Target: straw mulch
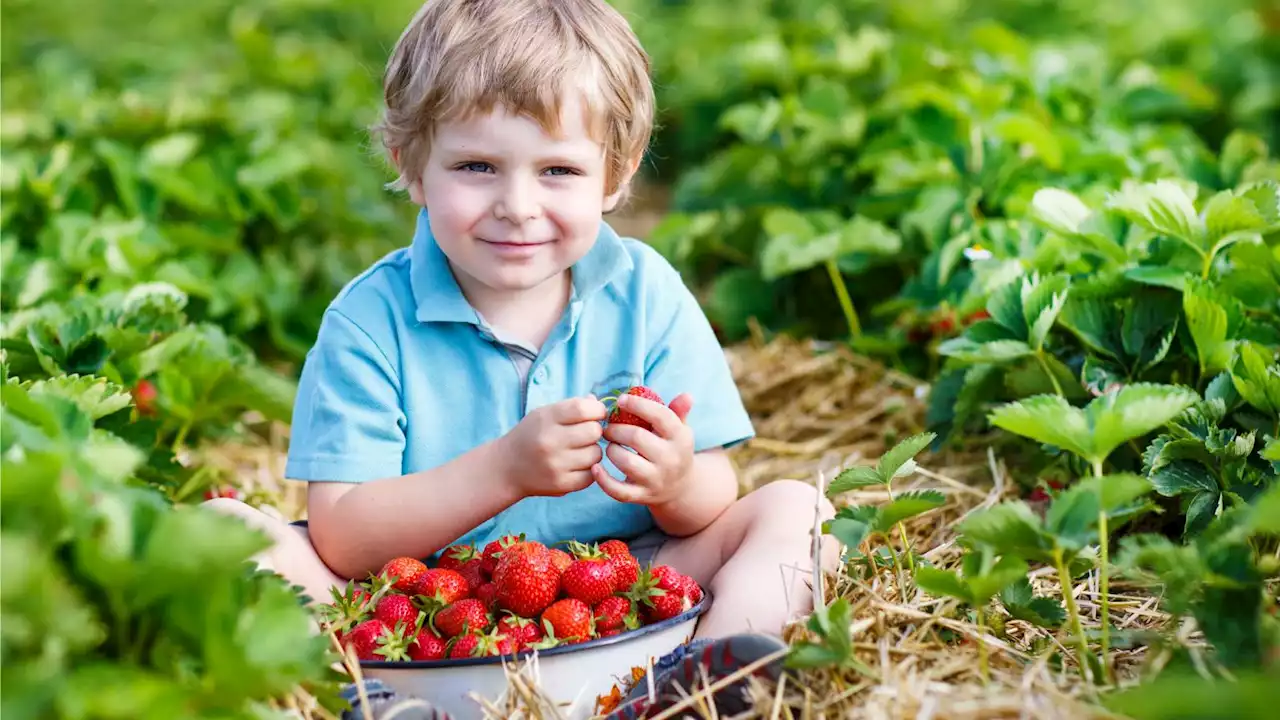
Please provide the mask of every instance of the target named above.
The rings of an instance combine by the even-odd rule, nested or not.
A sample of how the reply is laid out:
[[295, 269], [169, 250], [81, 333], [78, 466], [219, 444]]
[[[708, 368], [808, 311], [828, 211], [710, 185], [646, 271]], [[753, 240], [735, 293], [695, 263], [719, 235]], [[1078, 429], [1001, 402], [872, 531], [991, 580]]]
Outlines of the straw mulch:
[[[852, 604], [851, 636], [859, 667], [797, 672], [777, 686], [754, 685], [757, 718], [1053, 718], [1086, 718], [1107, 715], [1089, 703], [1092, 691], [1081, 680], [1068, 638], [991, 611], [1004, 632], [983, 634], [989, 657], [990, 679], [985, 683], [979, 671], [979, 630], [970, 611], [951, 600], [934, 598], [910, 587], [904, 597], [891, 569], [866, 582], [843, 573], [823, 578], [824, 605], [842, 596]], [[873, 462], [891, 443], [923, 430], [924, 388], [920, 381], [893, 372], [842, 349], [825, 348], [813, 342], [781, 337], [765, 342], [760, 337], [726, 351], [759, 436], [733, 451], [745, 491], [776, 479], [789, 478], [825, 483], [843, 466]], [[910, 520], [905, 527], [914, 552], [941, 568], [955, 567], [960, 555], [951, 528], [966, 514], [1017, 494], [1011, 472], [988, 448], [980, 447], [918, 455], [919, 471], [896, 482], [895, 491], [935, 489], [948, 496], [948, 505]], [[237, 467], [249, 485], [264, 489], [282, 515], [296, 517], [303, 507], [299, 492], [280, 483], [282, 435], [257, 447], [219, 448], [215, 461]], [[490, 717], [552, 719], [561, 715], [539, 694], [532, 664], [511, 669], [508, 695], [487, 707]], [[1110, 588], [1112, 621], [1123, 630], [1154, 628], [1166, 622], [1154, 599], [1115, 580]], [[1097, 578], [1072, 588], [1087, 631], [1097, 627]], [[1143, 647], [1113, 653], [1117, 678], [1132, 677], [1147, 657]], [[706, 690], [694, 688], [688, 703], [673, 716], [715, 718], [704, 702]], [[1055, 572], [1047, 568], [1031, 574], [1036, 594], [1060, 598]], [[881, 490], [851, 492], [835, 500], [837, 505], [880, 503], [888, 497]], [[799, 622], [785, 632], [791, 642], [810, 636]]]

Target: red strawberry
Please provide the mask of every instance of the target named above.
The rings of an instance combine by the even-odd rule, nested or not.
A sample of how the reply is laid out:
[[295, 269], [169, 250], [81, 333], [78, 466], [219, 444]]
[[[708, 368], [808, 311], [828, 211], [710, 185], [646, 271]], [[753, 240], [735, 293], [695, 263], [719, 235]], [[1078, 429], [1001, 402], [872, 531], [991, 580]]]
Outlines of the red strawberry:
[[644, 615], [648, 622], [653, 622], [674, 617], [690, 609], [693, 603], [688, 594], [688, 579], [668, 565], [658, 565], [646, 572], [642, 572], [634, 588], [628, 593], [630, 597], [645, 604]]
[[488, 608], [492, 609], [496, 607], [497, 601], [497, 586], [491, 581], [482, 584], [475, 589], [474, 598], [482, 602]]
[[595, 626], [603, 637], [604, 631], [624, 628], [635, 629], [639, 627], [639, 620], [635, 613], [633, 603], [630, 599], [615, 595], [606, 598], [595, 605], [593, 611]]
[[420, 612], [408, 596], [395, 594], [387, 594], [379, 600], [374, 612], [375, 618], [381, 621], [390, 628], [394, 628], [402, 622], [407, 629], [415, 626]]
[[449, 652], [449, 657], [455, 659], [475, 657], [480, 656], [480, 634], [472, 631], [455, 639]]
[[687, 611], [692, 605], [687, 597], [677, 592], [669, 591], [664, 591], [666, 593], [649, 597], [653, 607], [646, 608], [645, 615], [651, 623], [675, 617]]
[[600, 550], [606, 554], [611, 556], [618, 555], [632, 555], [629, 546], [623, 541], [619, 539], [609, 539], [599, 545]]
[[611, 554], [609, 560], [614, 570], [615, 586], [615, 591], [623, 592], [631, 588], [639, 578], [640, 570], [639, 561], [629, 553], [624, 554]]
[[525, 649], [531, 644], [542, 640], [544, 636], [541, 626], [533, 620], [506, 612], [499, 620], [497, 624], [497, 629], [511, 638], [517, 647], [517, 651]]
[[473, 598], [466, 598], [458, 601], [440, 610], [434, 617], [434, 625], [442, 637], [453, 638], [461, 635], [465, 632], [479, 632], [487, 630], [493, 620], [486, 607], [480, 601]]
[[604, 630], [599, 632], [598, 635], [601, 638], [609, 637], [617, 635], [622, 632], [622, 628], [611, 628], [613, 629]]
[[526, 617], [535, 617], [559, 596], [561, 588], [560, 575], [551, 564], [550, 554], [545, 548], [523, 547], [515, 552], [508, 552], [503, 555], [494, 572], [494, 581], [498, 606]]
[[391, 587], [395, 590], [404, 593], [413, 593], [422, 575], [426, 573], [428, 569], [424, 563], [414, 558], [408, 557], [398, 557], [389, 561], [384, 565], [379, 574], [385, 579], [397, 578]]
[[477, 552], [473, 546], [468, 544], [456, 544], [448, 547], [442, 552], [436, 567], [442, 569], [459, 570], [470, 561], [481, 559], [481, 554]]
[[615, 571], [610, 559], [602, 556], [598, 558], [585, 558], [574, 561], [564, 572], [561, 578], [562, 587], [567, 596], [578, 599], [589, 605], [594, 605], [615, 593], [616, 585]]
[[541, 618], [544, 624], [549, 624], [555, 637], [564, 642], [570, 642], [574, 640], [584, 640], [592, 636], [592, 615], [591, 608], [581, 601], [573, 598], [560, 599], [552, 604], [543, 611]]
[[137, 411], [140, 416], [152, 416], [156, 415], [156, 401], [158, 396], [158, 392], [155, 385], [150, 380], [144, 379], [140, 379], [131, 392]]
[[495, 571], [500, 557], [507, 548], [520, 543], [524, 541], [524, 534], [517, 535], [507, 535], [488, 543], [483, 550], [481, 556], [481, 563], [483, 570], [491, 575]]
[[563, 574], [568, 567], [574, 562], [574, 558], [567, 552], [558, 548], [553, 548], [549, 550], [551, 558], [551, 562], [557, 571]]
[[411, 660], [420, 661], [440, 660], [447, 656], [448, 650], [446, 641], [427, 628], [423, 627], [418, 632], [409, 646], [408, 653]]
[[467, 597], [470, 593], [471, 587], [465, 577], [457, 571], [448, 569], [432, 568], [422, 575], [415, 589], [415, 594], [424, 596], [440, 606], [445, 606]]
[[344, 635], [343, 644], [351, 646], [358, 659], [370, 661], [385, 659], [376, 653], [379, 646], [379, 638], [390, 634], [390, 628], [382, 621], [375, 618], [361, 623]]
[[[652, 430], [651, 424], [637, 415], [621, 409], [615, 404], [606, 421], [611, 424], [624, 424], [635, 425], [648, 430]], [[624, 394], [642, 397], [660, 403], [664, 403], [661, 397], [653, 390], [642, 385], [630, 387]]]

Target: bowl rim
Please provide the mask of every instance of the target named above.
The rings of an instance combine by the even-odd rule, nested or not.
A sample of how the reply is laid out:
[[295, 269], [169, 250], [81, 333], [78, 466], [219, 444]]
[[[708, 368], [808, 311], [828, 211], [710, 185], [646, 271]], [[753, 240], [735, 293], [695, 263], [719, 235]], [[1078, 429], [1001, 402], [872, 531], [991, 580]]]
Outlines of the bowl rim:
[[554, 656], [629, 642], [645, 636], [655, 634], [700, 617], [710, 606], [712, 599], [710, 591], [704, 589], [702, 599], [694, 606], [679, 615], [633, 630], [602, 638], [598, 638], [584, 642], [544, 649], [527, 649], [515, 654], [469, 658], [447, 658], [440, 660], [411, 660], [405, 661], [383, 660], [359, 660], [361, 669], [384, 670], [426, 669], [496, 665], [529, 657], [536, 653], [540, 657]]

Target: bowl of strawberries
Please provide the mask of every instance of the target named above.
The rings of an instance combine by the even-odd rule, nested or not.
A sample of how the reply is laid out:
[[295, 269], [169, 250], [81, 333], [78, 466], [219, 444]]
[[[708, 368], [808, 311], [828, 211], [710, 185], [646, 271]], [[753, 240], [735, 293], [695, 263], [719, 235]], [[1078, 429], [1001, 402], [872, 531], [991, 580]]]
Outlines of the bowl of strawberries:
[[623, 540], [589, 544], [570, 541], [549, 546], [511, 534], [481, 548], [463, 545], [449, 546], [433, 566], [412, 558], [395, 558], [369, 579], [334, 590], [333, 602], [322, 606], [321, 621], [358, 660], [364, 677], [379, 679], [401, 694], [426, 699], [458, 720], [483, 717], [481, 698], [497, 703], [508, 688], [508, 673], [535, 659], [538, 686], [570, 718], [590, 718], [615, 688], [624, 691], [641, 670], [689, 639], [712, 599], [695, 581], [664, 564], [642, 567]]

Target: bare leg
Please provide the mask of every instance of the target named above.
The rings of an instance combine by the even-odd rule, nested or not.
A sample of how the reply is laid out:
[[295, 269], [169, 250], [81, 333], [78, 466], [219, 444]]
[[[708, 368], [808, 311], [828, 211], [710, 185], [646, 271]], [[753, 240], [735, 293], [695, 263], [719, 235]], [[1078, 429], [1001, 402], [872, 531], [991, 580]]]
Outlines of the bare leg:
[[315, 603], [325, 603], [331, 600], [331, 588], [335, 586], [345, 586], [346, 581], [331, 571], [314, 550], [305, 528], [290, 525], [268, 515], [245, 503], [229, 498], [218, 498], [204, 502], [201, 506], [241, 518], [251, 526], [267, 533], [274, 542], [273, 546], [254, 558], [260, 568], [278, 573], [291, 583], [301, 586]]
[[[778, 635], [790, 619], [812, 610], [811, 576], [813, 567], [812, 534], [817, 497], [816, 487], [799, 481], [781, 480], [764, 485], [738, 500], [709, 526], [694, 536], [669, 540], [656, 555], [655, 564], [668, 564], [711, 590], [715, 599], [697, 627], [695, 638], [716, 638], [742, 632], [760, 632]], [[825, 570], [834, 570], [839, 558], [839, 546], [833, 538], [823, 539], [821, 560]], [[821, 502], [822, 521], [834, 517], [834, 508], [824, 497]]]

